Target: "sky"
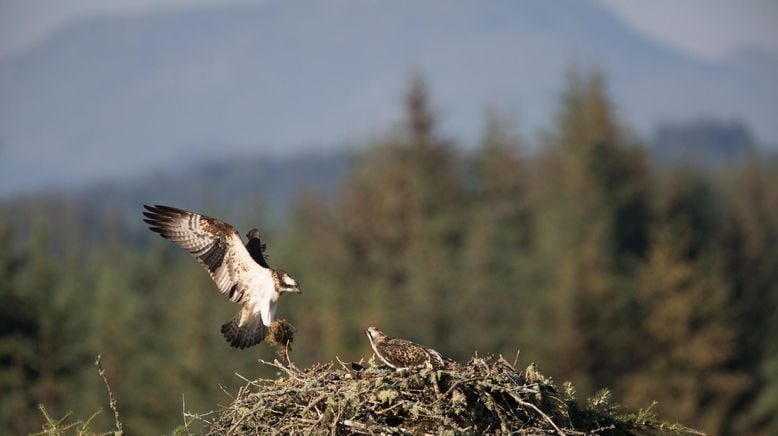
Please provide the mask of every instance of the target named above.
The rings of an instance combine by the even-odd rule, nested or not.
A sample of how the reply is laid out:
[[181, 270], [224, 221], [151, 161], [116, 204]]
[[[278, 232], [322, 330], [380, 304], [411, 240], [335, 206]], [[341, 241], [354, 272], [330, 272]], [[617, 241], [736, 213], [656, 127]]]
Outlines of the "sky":
[[620, 16], [642, 34], [684, 51], [703, 57], [714, 58], [724, 57], [745, 46], [754, 46], [778, 52], [778, 0], [654, 0], [594, 0], [600, 4], [607, 7]]
[[[678, 50], [701, 57], [714, 59], [724, 57], [745, 46], [753, 46], [778, 52], [778, 1], [774, 0], [592, 0], [611, 10], [644, 35], [662, 42]], [[45, 38], [58, 29], [78, 20], [98, 15], [125, 15], [149, 13], [162, 9], [200, 7], [222, 3], [235, 3], [241, 0], [0, 0], [0, 58], [10, 53], [21, 50]]]

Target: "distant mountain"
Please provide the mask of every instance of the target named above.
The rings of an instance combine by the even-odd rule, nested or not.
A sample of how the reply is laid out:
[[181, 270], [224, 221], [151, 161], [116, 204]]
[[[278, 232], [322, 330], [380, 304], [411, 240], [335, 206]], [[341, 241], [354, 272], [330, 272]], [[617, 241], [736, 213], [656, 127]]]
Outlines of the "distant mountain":
[[[278, 157], [259, 155], [230, 155], [204, 162], [182, 164], [183, 168], [173, 171], [152, 171], [142, 177], [119, 181], [106, 181], [93, 183], [78, 189], [51, 189], [35, 194], [17, 194], [0, 199], [0, 214], [10, 220], [22, 241], [37, 221], [36, 216], [44, 215], [57, 242], [72, 238], [82, 244], [103, 243], [114, 238], [118, 241], [135, 242], [148, 241], [140, 215], [144, 204], [166, 204], [215, 215], [233, 224], [243, 231], [255, 226], [273, 233], [285, 229], [293, 208], [304, 194], [310, 193], [323, 200], [333, 199], [347, 176], [353, 157], [351, 152], [339, 150], [316, 153], [300, 153], [296, 156]], [[669, 168], [682, 165], [710, 169], [741, 164], [756, 153], [765, 159], [778, 160], [778, 155], [757, 151], [752, 134], [741, 122], [726, 122], [710, 119], [701, 120], [660, 126], [646, 149], [651, 160], [660, 167]]]
[[59, 242], [75, 229], [82, 229], [73, 236], [82, 244], [120, 240], [143, 240], [137, 236], [143, 232], [142, 204], [166, 204], [206, 213], [215, 214], [244, 231], [254, 227], [272, 231], [283, 228], [296, 201], [308, 192], [324, 199], [332, 197], [346, 175], [350, 156], [343, 150], [326, 154], [310, 153], [293, 157], [232, 156], [228, 159], [193, 165], [179, 171], [151, 173], [131, 181], [94, 183], [77, 190], [49, 190], [35, 194], [16, 195], [0, 200], [0, 210], [14, 211], [3, 215], [10, 219], [22, 238], [37, 221], [36, 216], [43, 214], [48, 224], [55, 227], [48, 230]]
[[756, 142], [751, 133], [743, 123], [735, 121], [726, 122], [710, 119], [701, 119], [696, 121], [663, 125], [658, 128], [649, 151], [653, 160], [661, 166], [668, 166], [691, 165], [706, 168], [717, 168], [722, 166], [739, 164], [756, 153]]
[[640, 133], [647, 134], [656, 123], [697, 118], [702, 115], [746, 119], [761, 140], [778, 144], [778, 101], [776, 56], [750, 53], [720, 63], [690, 58], [640, 36], [594, 2], [574, 0], [541, 0], [476, 2], [436, 0], [422, 2], [341, 0], [323, 2], [289, 1], [218, 5], [187, 11], [170, 11], [127, 18], [97, 18], [71, 25], [33, 48], [0, 60], [0, 195], [46, 186], [73, 187], [91, 180], [138, 176], [154, 168], [180, 168], [211, 155], [254, 154], [289, 156], [304, 150], [330, 151], [345, 142], [358, 143], [390, 128], [399, 117], [401, 95], [411, 69], [421, 70], [429, 81], [434, 104], [440, 109], [444, 132], [470, 145], [480, 130], [483, 108], [490, 103], [518, 115], [523, 129], [530, 134], [548, 124], [567, 70], [572, 65], [606, 71], [619, 110]]

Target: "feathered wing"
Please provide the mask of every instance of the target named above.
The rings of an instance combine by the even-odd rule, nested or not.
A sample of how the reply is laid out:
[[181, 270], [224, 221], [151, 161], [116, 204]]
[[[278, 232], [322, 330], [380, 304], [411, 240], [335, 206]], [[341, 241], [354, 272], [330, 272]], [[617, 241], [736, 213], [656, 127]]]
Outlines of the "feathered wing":
[[221, 332], [229, 344], [233, 347], [243, 349], [261, 342], [267, 334], [267, 328], [264, 324], [260, 314], [252, 314], [247, 304], [233, 319], [221, 326]]
[[[208, 272], [222, 294], [226, 295], [233, 302], [244, 305], [241, 311], [230, 321], [221, 326], [221, 332], [230, 345], [237, 348], [246, 348], [261, 342], [267, 333], [267, 329], [263, 322], [262, 311], [267, 312], [268, 323], [272, 314], [267, 295], [255, 295], [264, 289], [257, 283], [258, 278], [256, 273], [265, 267], [254, 262], [237, 232], [231, 225], [213, 218], [172, 207], [159, 205], [151, 206], [145, 205], [144, 220], [151, 230], [188, 251]], [[255, 307], [261, 307], [259, 313], [251, 309]]]
[[375, 344], [375, 350], [386, 363], [396, 368], [403, 368], [412, 367], [425, 364], [429, 360], [429, 356], [423, 348], [409, 341], [401, 339], [389, 339]]
[[145, 205], [144, 220], [151, 230], [188, 251], [208, 272], [222, 294], [226, 295], [233, 302], [242, 304], [248, 301], [251, 285], [251, 277], [248, 273], [253, 266], [248, 263], [253, 262], [235, 229], [227, 223], [202, 215], [172, 207], [159, 205], [151, 206]]
[[246, 245], [246, 249], [254, 261], [264, 268], [270, 268], [265, 257], [266, 245], [261, 241], [259, 229], [254, 228], [247, 233], [248, 241]]
[[450, 364], [454, 364], [452, 360], [445, 357], [439, 352], [433, 349], [429, 348], [425, 348], [425, 351], [429, 354], [430, 365], [434, 368], [443, 368]]

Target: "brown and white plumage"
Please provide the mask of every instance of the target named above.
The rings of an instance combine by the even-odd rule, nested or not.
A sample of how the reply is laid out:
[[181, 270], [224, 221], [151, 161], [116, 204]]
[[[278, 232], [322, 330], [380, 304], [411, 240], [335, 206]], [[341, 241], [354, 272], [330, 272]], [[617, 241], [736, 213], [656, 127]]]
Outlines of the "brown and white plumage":
[[398, 370], [422, 366], [433, 368], [442, 368], [446, 366], [447, 360], [437, 351], [417, 344], [407, 340], [388, 337], [382, 332], [374, 327], [368, 327], [366, 334], [375, 353], [386, 365]]
[[[243, 305], [242, 310], [229, 322], [222, 326], [221, 331], [232, 347], [245, 348], [261, 342], [265, 338], [266, 330], [274, 320], [278, 298], [282, 292], [301, 293], [298, 284], [285, 271], [269, 268], [263, 256], [264, 246], [259, 239], [259, 232], [249, 232], [249, 244], [247, 248], [235, 229], [229, 224], [213, 218], [172, 207], [159, 205], [152, 206], [144, 205], [144, 220], [151, 230], [188, 251], [207, 270], [220, 292], [235, 303]], [[256, 261], [258, 256], [263, 262]]]

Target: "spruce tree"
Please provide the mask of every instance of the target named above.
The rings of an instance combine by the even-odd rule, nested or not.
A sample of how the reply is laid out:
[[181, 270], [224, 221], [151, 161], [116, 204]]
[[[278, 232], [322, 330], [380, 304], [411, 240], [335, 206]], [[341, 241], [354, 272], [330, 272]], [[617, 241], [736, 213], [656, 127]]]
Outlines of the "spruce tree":
[[721, 253], [716, 250], [712, 233], [706, 238], [701, 220], [715, 220], [715, 204], [711, 192], [704, 179], [686, 174], [671, 178], [660, 200], [657, 223], [647, 260], [638, 273], [636, 288], [640, 309], [639, 341], [635, 349], [638, 358], [635, 372], [625, 379], [626, 403], [633, 407], [650, 399], [656, 400], [663, 415], [712, 433], [727, 433], [729, 412], [749, 382], [747, 374], [735, 368], [737, 353], [736, 343], [739, 333], [731, 306], [731, 288], [724, 275]]
[[647, 191], [648, 180], [643, 153], [633, 145], [613, 112], [612, 106], [605, 92], [603, 79], [599, 75], [583, 76], [572, 72], [563, 99], [554, 130], [546, 137], [534, 188], [537, 237], [535, 267], [546, 299], [543, 314], [553, 341], [537, 341], [546, 345], [545, 360], [552, 363], [551, 373], [564, 378], [573, 378], [585, 393], [588, 388], [605, 385], [631, 366], [630, 344], [634, 333], [634, 299], [630, 277], [635, 265], [644, 254], [646, 228], [650, 219]]
[[351, 258], [341, 272], [363, 308], [360, 315], [363, 330], [369, 324], [374, 324], [398, 335], [411, 336], [449, 351], [463, 353], [456, 335], [452, 333], [452, 310], [450, 304], [460, 288], [456, 275], [459, 270], [457, 256], [462, 240], [463, 198], [458, 170], [458, 157], [448, 142], [440, 139], [435, 130], [435, 117], [430, 107], [425, 86], [419, 77], [412, 80], [405, 102], [405, 120], [398, 133], [375, 145], [359, 158], [346, 184], [339, 209], [344, 231], [344, 244]]
[[778, 333], [778, 318], [774, 309], [778, 303], [778, 241], [778, 192], [775, 188], [778, 178], [775, 171], [752, 160], [743, 169], [726, 222], [722, 250], [726, 260], [727, 275], [732, 287], [731, 305], [738, 325], [742, 326], [737, 339], [737, 365], [754, 375], [754, 380], [731, 413], [737, 417], [732, 430], [742, 433], [778, 433], [778, 349], [775, 338]]
[[473, 187], [469, 190], [468, 215], [463, 251], [464, 287], [462, 297], [458, 299], [460, 306], [457, 314], [466, 330], [481, 333], [468, 335], [465, 339], [470, 348], [486, 353], [515, 353], [517, 348], [525, 349], [538, 326], [534, 316], [537, 308], [532, 302], [537, 300], [536, 289], [530, 287], [530, 259], [532, 223], [528, 201], [526, 167], [521, 155], [520, 140], [507, 121], [494, 112], [488, 112], [480, 146], [471, 160], [472, 174], [468, 175]]
[[16, 434], [21, 434], [32, 430], [31, 422], [37, 422], [34, 414], [35, 400], [29, 388], [36, 379], [34, 359], [36, 324], [35, 313], [23, 296], [16, 285], [18, 275], [27, 261], [12, 250], [11, 231], [7, 223], [3, 222], [0, 225], [0, 395], [3, 399], [0, 403], [0, 426]]
[[83, 283], [78, 269], [72, 269], [74, 256], [67, 257], [65, 252], [56, 248], [49, 235], [47, 223], [42, 214], [35, 219], [26, 249], [16, 255], [7, 235], [0, 238], [5, 258], [0, 266], [6, 279], [0, 287], [4, 313], [2, 324], [0, 354], [3, 367], [3, 396], [9, 400], [2, 408], [3, 420], [8, 419], [9, 428], [21, 433], [33, 431], [41, 420], [38, 405], [44, 405], [55, 415], [64, 415], [76, 394], [72, 389], [77, 386], [85, 363], [89, 361], [86, 332], [88, 313], [81, 309]]
[[627, 404], [634, 407], [650, 398], [659, 402], [659, 409], [664, 416], [713, 433], [723, 432], [728, 409], [747, 381], [745, 375], [729, 369], [735, 350], [736, 331], [727, 308], [727, 286], [721, 275], [711, 273], [715, 268], [708, 259], [693, 260], [687, 257], [689, 231], [679, 233], [664, 229], [659, 231], [649, 254], [648, 262], [643, 268], [638, 278], [637, 290], [641, 305], [644, 309], [639, 344], [637, 348], [640, 363], [635, 374], [626, 379]]

